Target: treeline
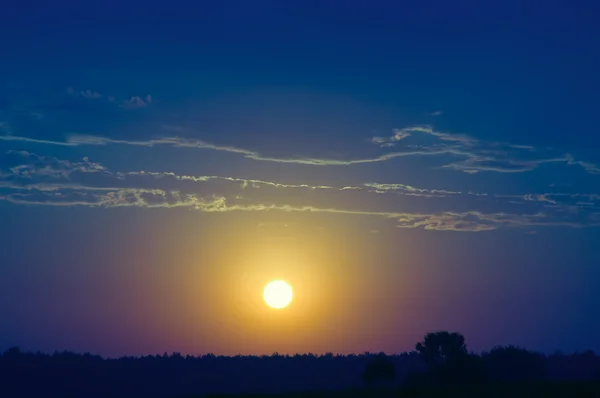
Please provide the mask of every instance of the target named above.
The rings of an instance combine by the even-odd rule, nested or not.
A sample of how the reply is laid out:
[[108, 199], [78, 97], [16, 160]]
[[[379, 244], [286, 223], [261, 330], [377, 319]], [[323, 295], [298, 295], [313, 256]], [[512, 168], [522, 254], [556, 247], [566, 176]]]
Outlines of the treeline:
[[[295, 391], [352, 388], [362, 386], [361, 376], [367, 364], [374, 354], [340, 356], [331, 354], [321, 355], [306, 354], [289, 356], [275, 354], [267, 356], [225, 356], [205, 355], [196, 357], [177, 353], [113, 359], [104, 359], [98, 356], [86, 354], [82, 355], [65, 352], [51, 354], [27, 353], [12, 348], [0, 357], [0, 397], [81, 397], [85, 398], [124, 397], [175, 397], [197, 394], [259, 392], [269, 393]], [[422, 361], [417, 353], [389, 357], [396, 369], [423, 369]]]
[[169, 397], [218, 392], [228, 393], [247, 392], [279, 392], [385, 386], [415, 388], [445, 385], [556, 380], [600, 380], [600, 357], [590, 351], [566, 355], [558, 354], [547, 356], [516, 347], [498, 347], [478, 355], [468, 352], [463, 336], [457, 333], [437, 332], [429, 334], [415, 346], [415, 351], [397, 355], [374, 354], [368, 353], [357, 355], [310, 354], [257, 356], [185, 356], [177, 353], [113, 359], [105, 359], [96, 355], [59, 352], [52, 354], [24, 352], [14, 347], [0, 355], [0, 397]]
[[[422, 342], [417, 342], [415, 348], [427, 369], [418, 371], [409, 371], [402, 379], [402, 386], [407, 387], [427, 387], [458, 385], [523, 383], [569, 380], [600, 380], [600, 357], [590, 350], [585, 352], [566, 355], [559, 353], [548, 356], [514, 346], [496, 347], [487, 352], [475, 354], [468, 351], [464, 335], [442, 331], [427, 334]], [[398, 377], [395, 373], [396, 366], [387, 356], [380, 354], [368, 362], [362, 379], [368, 384], [391, 383]]]

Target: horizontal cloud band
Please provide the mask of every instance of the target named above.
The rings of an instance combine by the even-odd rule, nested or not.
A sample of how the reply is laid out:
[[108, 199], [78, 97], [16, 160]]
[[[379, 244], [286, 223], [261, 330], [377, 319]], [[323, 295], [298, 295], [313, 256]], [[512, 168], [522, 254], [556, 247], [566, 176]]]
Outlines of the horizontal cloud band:
[[[165, 146], [211, 150], [238, 154], [251, 160], [318, 166], [346, 166], [389, 161], [396, 158], [412, 156], [433, 156], [448, 155], [459, 160], [453, 160], [441, 167], [471, 174], [483, 172], [518, 173], [532, 171], [541, 165], [550, 163], [579, 166], [589, 174], [600, 174], [600, 167], [592, 163], [576, 160], [572, 155], [557, 153], [548, 149], [539, 149], [532, 146], [478, 140], [469, 136], [436, 131], [431, 126], [414, 126], [401, 129], [396, 129], [391, 137], [373, 137], [371, 141], [385, 149], [394, 148], [394, 151], [389, 151], [373, 157], [350, 159], [328, 159], [308, 157], [293, 158], [265, 156], [256, 151], [232, 146], [216, 145], [202, 140], [185, 138], [178, 136], [166, 136], [158, 139], [140, 140], [115, 139], [96, 135], [78, 134], [70, 134], [65, 141], [56, 141], [11, 135], [0, 135], [0, 140], [35, 144], [69, 146], [81, 146], [126, 145], [144, 147]], [[188, 129], [175, 126], [163, 126], [164, 129], [172, 133], [191, 133]]]
[[[26, 151], [9, 151], [0, 165], [0, 200], [20, 205], [69, 206], [104, 207], [185, 208], [208, 212], [254, 211], [308, 212], [377, 217], [392, 220], [401, 228], [423, 228], [428, 230], [485, 231], [508, 227], [533, 227], [538, 226], [579, 227], [599, 225], [600, 195], [552, 193], [514, 195], [503, 195], [420, 188], [402, 184], [365, 183], [361, 186], [346, 186], [338, 187], [327, 185], [290, 184], [254, 179], [214, 176], [188, 176], [167, 172], [114, 172], [86, 158], [76, 162], [41, 156]], [[476, 200], [470, 206], [485, 206], [488, 200], [509, 207], [520, 206], [521, 211], [449, 210], [457, 203], [450, 201], [457, 198]], [[441, 209], [430, 211], [407, 211], [408, 202], [393, 200], [398, 195], [413, 198], [421, 203], [439, 205]], [[312, 196], [286, 194], [291, 190], [313, 192]], [[327, 195], [319, 196], [319, 192], [332, 192], [343, 197]], [[378, 197], [389, 197], [393, 201], [378, 202]], [[392, 208], [399, 206], [404, 208], [401, 212]], [[528, 206], [529, 211], [523, 211], [523, 206]], [[369, 202], [363, 200], [366, 194]]]

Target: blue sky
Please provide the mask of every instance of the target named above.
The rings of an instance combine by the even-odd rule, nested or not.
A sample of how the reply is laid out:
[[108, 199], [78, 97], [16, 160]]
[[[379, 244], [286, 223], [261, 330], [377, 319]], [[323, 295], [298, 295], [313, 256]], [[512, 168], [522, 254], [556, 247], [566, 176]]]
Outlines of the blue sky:
[[[600, 165], [598, 125], [600, 48], [596, 2], [441, 2], [296, 2], [157, 3], [105, 2], [35, 2], [27, 6], [14, 2], [3, 6], [0, 39], [0, 231], [3, 242], [0, 307], [9, 328], [0, 328], [0, 347], [16, 344], [33, 349], [70, 349], [116, 355], [170, 350], [240, 352], [407, 350], [426, 330], [448, 328], [463, 331], [476, 350], [508, 342], [546, 351], [596, 348], [600, 322], [592, 317], [599, 279]], [[251, 341], [220, 329], [214, 310], [227, 319], [227, 303], [211, 307], [213, 289], [235, 273], [230, 264], [246, 261], [245, 247], [260, 258], [283, 247], [303, 254], [281, 259], [275, 274], [297, 276], [299, 286], [318, 279], [322, 289], [305, 290], [333, 309], [341, 296], [359, 309], [355, 318], [345, 309], [310, 317], [312, 327], [303, 340]], [[341, 341], [336, 331], [354, 324], [356, 332]], [[183, 289], [176, 282], [192, 280], [196, 272], [205, 275]], [[197, 340], [196, 335], [222, 334], [228, 338]], [[247, 314], [236, 320], [243, 329], [253, 322]], [[195, 289], [201, 291], [196, 309], [189, 300]], [[161, 308], [161, 297], [179, 310]], [[247, 277], [270, 277], [258, 269]], [[195, 315], [206, 319], [199, 333]], [[130, 313], [149, 313], [140, 320]], [[141, 342], [132, 336], [146, 331]]]

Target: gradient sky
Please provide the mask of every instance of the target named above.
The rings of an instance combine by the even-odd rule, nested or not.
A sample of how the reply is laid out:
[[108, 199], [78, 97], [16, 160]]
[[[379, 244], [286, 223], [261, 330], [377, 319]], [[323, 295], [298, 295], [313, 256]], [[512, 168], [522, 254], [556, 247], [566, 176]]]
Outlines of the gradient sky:
[[[473, 351], [512, 343], [541, 351], [599, 349], [600, 323], [598, 313], [600, 270], [600, 111], [600, 4], [596, 1], [373, 1], [304, 1], [147, 2], [102, 1], [3, 3], [0, 16], [0, 351], [16, 344], [27, 350], [70, 350], [112, 356], [169, 352], [233, 354], [259, 353], [409, 351], [425, 332], [442, 329], [462, 332]], [[261, 301], [262, 286], [276, 277], [288, 280], [296, 290], [293, 305], [282, 311], [269, 310]]]

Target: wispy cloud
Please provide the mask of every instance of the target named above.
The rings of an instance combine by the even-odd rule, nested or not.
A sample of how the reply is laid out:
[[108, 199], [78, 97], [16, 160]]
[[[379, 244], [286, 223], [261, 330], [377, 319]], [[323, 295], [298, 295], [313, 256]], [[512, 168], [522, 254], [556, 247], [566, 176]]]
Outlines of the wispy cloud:
[[[437, 131], [429, 126], [414, 126], [407, 128], [393, 130], [391, 137], [373, 137], [370, 141], [382, 147], [393, 147], [394, 149], [371, 157], [347, 159], [333, 159], [309, 157], [284, 157], [266, 156], [256, 151], [227, 145], [217, 145], [198, 139], [184, 138], [180, 135], [172, 135], [154, 139], [140, 140], [117, 139], [91, 134], [69, 134], [65, 141], [54, 141], [10, 135], [0, 136], [0, 140], [9, 141], [18, 141], [41, 144], [69, 146], [100, 145], [124, 145], [148, 147], [165, 146], [210, 150], [237, 154], [252, 160], [318, 166], [346, 166], [390, 161], [391, 159], [419, 156], [446, 156], [446, 164], [441, 165], [442, 168], [460, 171], [469, 174], [474, 174], [482, 172], [517, 173], [532, 171], [545, 164], [561, 164], [567, 166], [578, 166], [590, 174], [600, 174], [600, 166], [575, 159], [572, 155], [559, 153], [546, 148], [538, 149], [531, 146], [480, 140], [464, 134], [453, 134]], [[164, 126], [165, 131], [182, 134], [190, 132], [178, 126]]]
[[[600, 209], [600, 195], [551, 193], [516, 195], [491, 195], [490, 199], [504, 199], [506, 203], [530, 203], [536, 206], [529, 212], [486, 212], [478, 210], [457, 211], [449, 210], [418, 212], [384, 210], [375, 202], [349, 201], [345, 195], [375, 195], [380, 192], [427, 198], [438, 201], [445, 198], [471, 194], [448, 190], [419, 188], [403, 184], [366, 183], [362, 186], [343, 186], [291, 184], [254, 179], [217, 176], [188, 176], [167, 172], [113, 172], [87, 158], [76, 162], [38, 155], [23, 151], [9, 151], [0, 164], [0, 199], [19, 205], [72, 206], [100, 207], [187, 208], [205, 212], [268, 211], [324, 213], [382, 218], [392, 220], [398, 228], [422, 228], [426, 230], [477, 232], [506, 228], [547, 226], [566, 227], [598, 226], [598, 220], [591, 218]], [[326, 194], [311, 197], [311, 205], [301, 205], [297, 195], [272, 195], [273, 191], [263, 193], [263, 189], [281, 190], [302, 189], [318, 192], [333, 191], [337, 196]], [[197, 189], [184, 185], [171, 185], [170, 181], [197, 184], [203, 189]], [[139, 178], [155, 181], [160, 185], [140, 184]], [[252, 189], [253, 194], [248, 197], [242, 192]], [[475, 194], [485, 200], [488, 194]], [[453, 202], [437, 202], [448, 206]], [[395, 205], [401, 207], [404, 203], [400, 202]], [[220, 182], [229, 183], [224, 187]]]
[[392, 191], [404, 194], [413, 196], [434, 197], [444, 197], [452, 195], [458, 195], [462, 192], [436, 189], [429, 189], [417, 188], [409, 185], [399, 184], [389, 184], [375, 183], [371, 183], [365, 183], [364, 186], [368, 187], [373, 188], [378, 191]]
[[80, 93], [82, 97], [89, 99], [97, 99], [102, 98], [102, 95], [100, 93], [87, 89], [89, 90], [81, 91]]
[[[481, 172], [520, 173], [534, 170], [544, 164], [554, 163], [568, 165], [578, 165], [591, 174], [600, 174], [600, 167], [594, 164], [575, 160], [571, 154], [562, 154], [547, 148], [538, 149], [534, 146], [482, 140], [463, 134], [453, 134], [435, 130], [430, 126], [414, 126], [395, 130], [392, 135], [386, 139], [378, 137], [377, 142], [380, 146], [387, 145], [395, 145], [399, 138], [415, 137], [415, 144], [407, 143], [406, 150], [413, 148], [419, 148], [424, 152], [428, 151], [432, 154], [444, 154], [456, 156], [456, 159], [440, 167], [455, 170], [470, 174], [475, 174]], [[427, 141], [419, 140], [420, 137], [434, 139]]]
[[52, 157], [42, 156], [26, 151], [19, 151], [11, 150], [0, 160], [0, 164], [4, 165], [13, 163], [15, 165], [9, 166], [14, 177], [25, 178], [45, 177], [56, 178], [68, 178], [74, 172], [87, 173], [105, 172], [106, 170], [101, 164], [90, 162], [87, 157], [78, 162], [73, 162]]
[[94, 145], [98, 146], [107, 145], [126, 145], [148, 147], [163, 146], [170, 146], [178, 148], [186, 148], [205, 149], [240, 154], [247, 158], [260, 161], [266, 161], [284, 163], [301, 164], [319, 166], [348, 165], [379, 162], [386, 161], [398, 157], [416, 155], [434, 155], [439, 153], [434, 152], [417, 150], [418, 151], [389, 153], [373, 158], [369, 158], [346, 160], [311, 158], [281, 158], [264, 156], [257, 152], [246, 149], [229, 146], [216, 145], [201, 140], [182, 138], [177, 136], [146, 140], [126, 140], [114, 139], [101, 136], [82, 134], [72, 134], [67, 137], [66, 141], [58, 141], [42, 140], [24, 137], [14, 136], [0, 136], [0, 140], [30, 142], [29, 143], [69, 146], [77, 146]]
[[216, 176], [196, 176], [178, 175], [172, 172], [152, 172], [140, 171], [138, 172], [118, 172], [114, 175], [121, 179], [134, 176], [150, 176], [156, 178], [173, 178], [180, 181], [204, 182], [218, 180], [234, 182], [240, 183], [241, 188], [243, 189], [247, 187], [259, 188], [261, 186], [268, 186], [276, 188], [300, 188], [314, 190], [325, 189], [341, 191], [346, 190], [361, 190], [361, 187], [353, 186], [346, 186], [338, 187], [326, 185], [294, 184], [289, 184], [253, 179], [247, 179], [230, 177]]
[[381, 144], [388, 143], [388, 139], [386, 137], [374, 136], [376, 137], [372, 137], [370, 141], [375, 144]]
[[[183, 194], [177, 191], [137, 189], [122, 189], [103, 193], [70, 191], [66, 192], [13, 193], [6, 195], [0, 195], [0, 199], [19, 205], [70, 206], [104, 207], [187, 208], [205, 212], [234, 212], [238, 211], [265, 212], [273, 211], [293, 212], [329, 213], [352, 216], [367, 216], [389, 219], [395, 222], [398, 228], [422, 228], [426, 230], [443, 231], [474, 232], [490, 231], [503, 228], [542, 226], [554, 226], [578, 228], [586, 226], [579, 222], [554, 220], [541, 213], [531, 214], [483, 213], [476, 211], [460, 212], [418, 213], [370, 211], [352, 210], [330, 207], [294, 206], [286, 204], [232, 203], [225, 196], [215, 196], [201, 197], [195, 194]], [[595, 222], [594, 227], [600, 224]]]
[[77, 146], [77, 144], [70, 143], [65, 141], [57, 141], [40, 139], [27, 137], [18, 136], [10, 135], [0, 135], [0, 141], [7, 141], [20, 142], [36, 144], [52, 145], [67, 146]]
[[577, 161], [570, 156], [569, 157], [568, 164], [577, 165], [581, 166], [586, 171], [591, 174], [600, 174], [600, 166], [590, 163], [581, 161]]
[[[118, 103], [114, 95], [105, 95], [90, 89], [80, 90], [76, 90], [72, 87], [68, 87], [67, 92], [70, 96], [83, 98], [89, 100], [104, 100], [110, 103]], [[138, 96], [132, 96], [127, 99], [121, 101], [117, 104], [122, 108], [127, 109], [135, 109], [149, 106], [153, 101], [152, 96], [148, 94], [144, 97]]]
[[67, 93], [72, 96], [85, 98], [86, 99], [99, 99], [103, 98], [103, 95], [96, 91], [94, 91], [90, 89], [81, 90], [77, 91], [72, 87], [68, 87], [67, 89]]
[[390, 139], [393, 141], [398, 141], [402, 140], [411, 136], [411, 133], [403, 130], [397, 129], [393, 131], [395, 132], [394, 133], [393, 135]]
[[144, 98], [143, 98], [139, 96], [133, 96], [126, 100], [121, 104], [122, 107], [128, 109], [133, 109], [146, 107], [151, 104], [153, 100], [151, 95], [148, 95]]

